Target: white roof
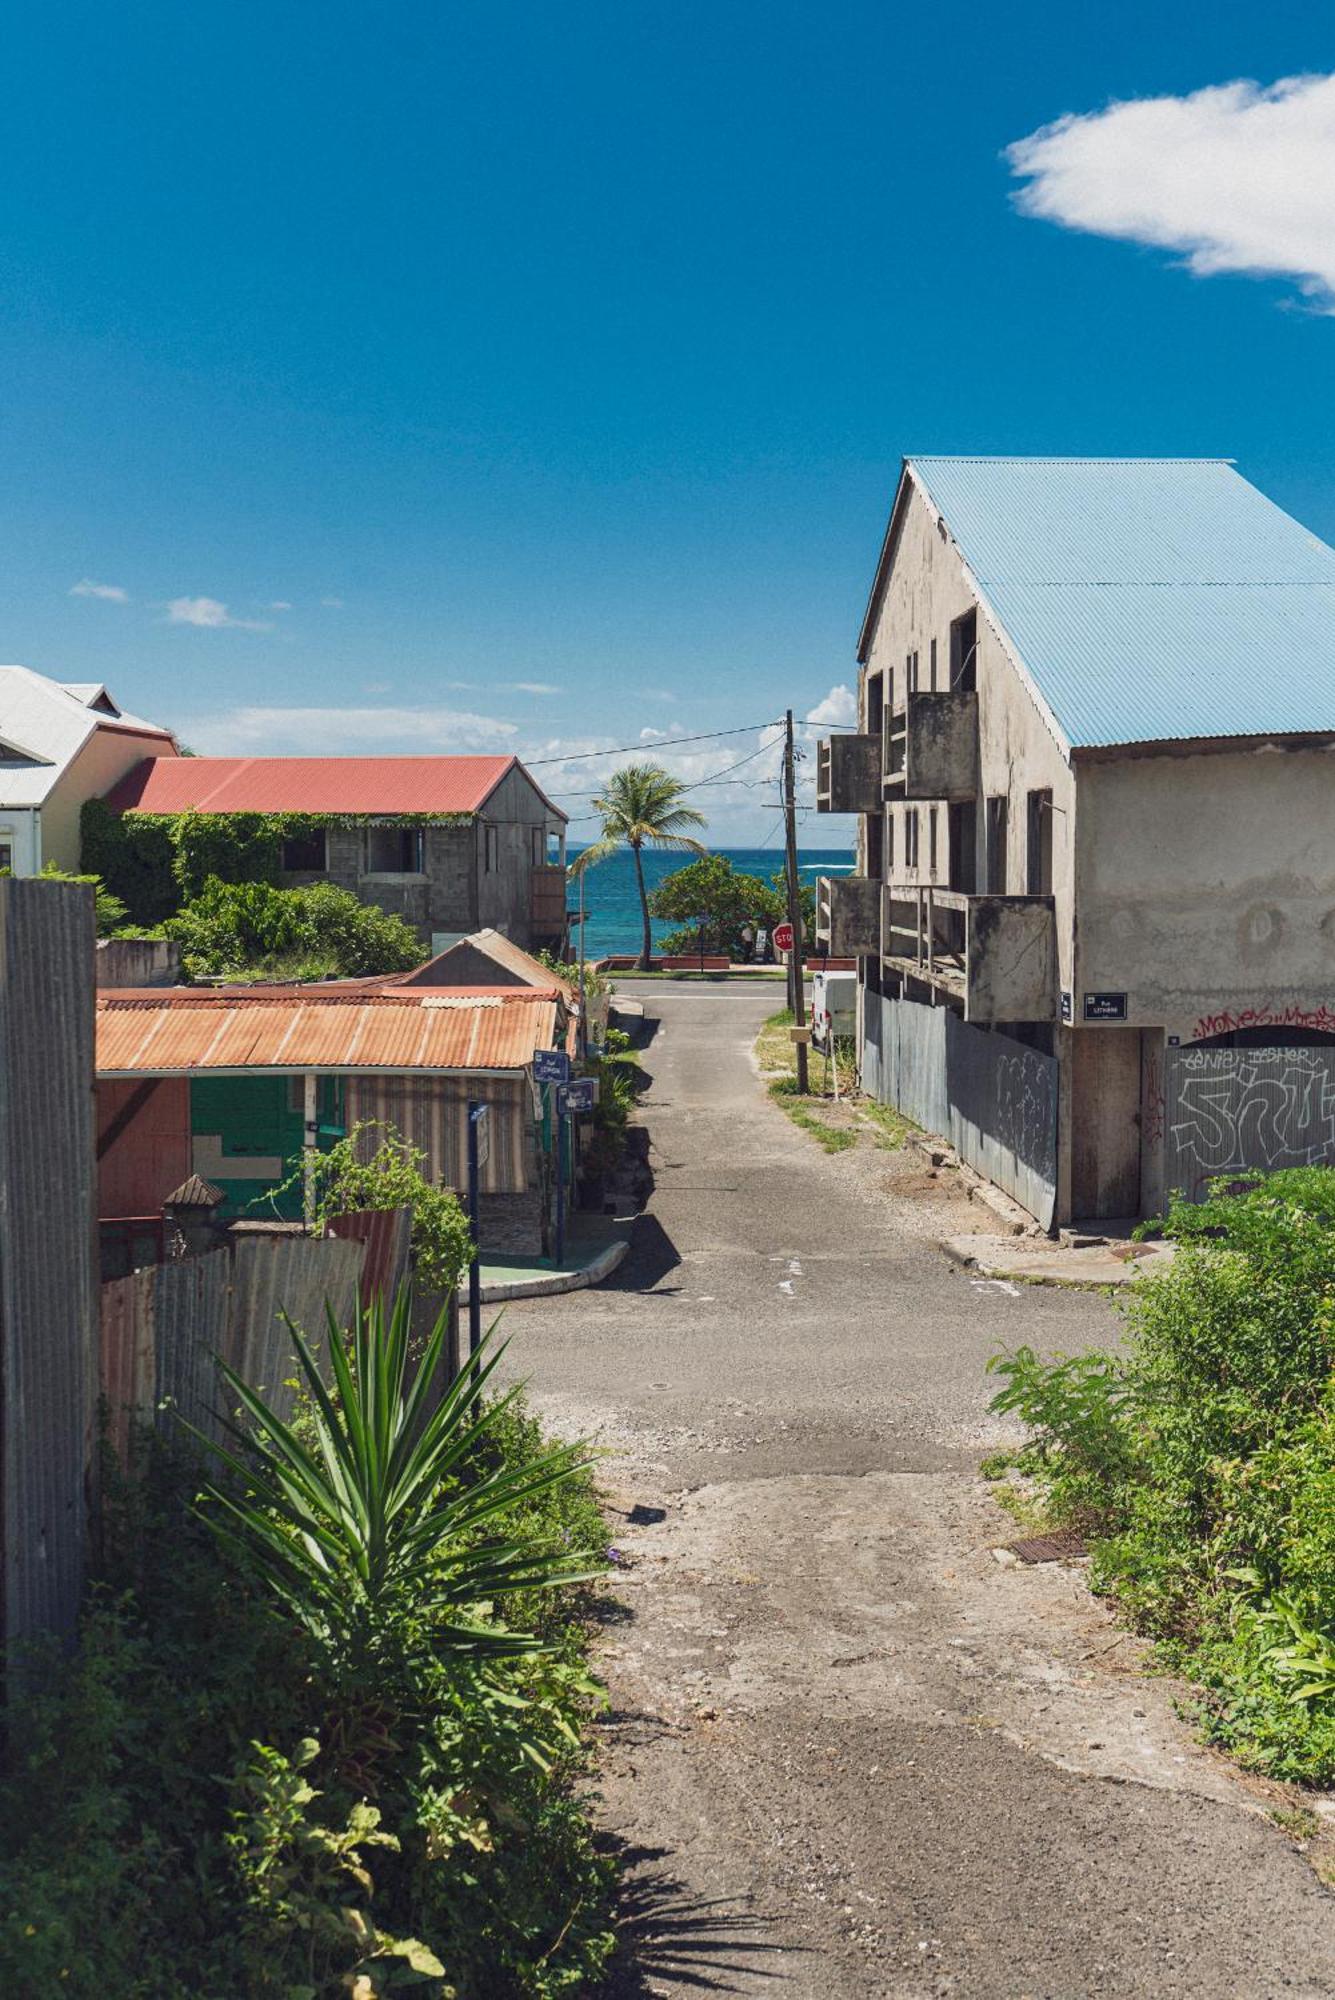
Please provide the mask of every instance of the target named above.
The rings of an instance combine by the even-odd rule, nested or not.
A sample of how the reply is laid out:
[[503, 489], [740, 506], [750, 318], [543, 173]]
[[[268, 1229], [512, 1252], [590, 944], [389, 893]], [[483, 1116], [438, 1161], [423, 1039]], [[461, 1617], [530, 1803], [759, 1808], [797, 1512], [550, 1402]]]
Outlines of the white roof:
[[121, 710], [101, 683], [62, 684], [20, 665], [1, 665], [0, 670], [0, 808], [39, 807], [61, 775], [97, 730], [148, 737], [143, 755], [175, 755], [178, 748], [170, 731]]

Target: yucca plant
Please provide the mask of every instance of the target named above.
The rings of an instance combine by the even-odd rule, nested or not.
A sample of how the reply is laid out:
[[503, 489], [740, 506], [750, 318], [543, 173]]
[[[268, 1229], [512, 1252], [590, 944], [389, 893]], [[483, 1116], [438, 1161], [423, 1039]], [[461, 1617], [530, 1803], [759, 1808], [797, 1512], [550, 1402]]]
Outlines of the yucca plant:
[[284, 1422], [259, 1393], [223, 1364], [220, 1370], [241, 1415], [225, 1423], [227, 1443], [203, 1440], [232, 1475], [206, 1486], [200, 1511], [217, 1537], [311, 1638], [334, 1682], [385, 1690], [419, 1659], [451, 1657], [477, 1665], [545, 1650], [534, 1635], [509, 1630], [494, 1616], [496, 1601], [515, 1591], [555, 1588], [600, 1574], [605, 1566], [589, 1552], [558, 1554], [505, 1530], [505, 1516], [544, 1489], [575, 1476], [590, 1460], [583, 1445], [560, 1445], [520, 1467], [500, 1463], [474, 1476], [478, 1446], [519, 1390], [488, 1403], [483, 1394], [506, 1349], [491, 1329], [476, 1360], [440, 1395], [448, 1319], [441, 1312], [410, 1381], [411, 1300], [405, 1286], [388, 1312], [381, 1299], [359, 1311], [347, 1335], [328, 1312], [328, 1384], [307, 1338], [286, 1319], [308, 1404], [299, 1422]]

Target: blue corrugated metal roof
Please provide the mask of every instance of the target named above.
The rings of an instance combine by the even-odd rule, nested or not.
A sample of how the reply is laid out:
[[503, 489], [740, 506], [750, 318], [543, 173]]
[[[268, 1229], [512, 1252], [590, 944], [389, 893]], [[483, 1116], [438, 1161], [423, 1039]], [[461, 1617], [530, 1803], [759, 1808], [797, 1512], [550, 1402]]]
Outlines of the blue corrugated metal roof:
[[1335, 552], [1277, 507], [1222, 460], [914, 458], [906, 464], [943, 517], [981, 590], [1072, 748], [1180, 739], [1335, 731]]

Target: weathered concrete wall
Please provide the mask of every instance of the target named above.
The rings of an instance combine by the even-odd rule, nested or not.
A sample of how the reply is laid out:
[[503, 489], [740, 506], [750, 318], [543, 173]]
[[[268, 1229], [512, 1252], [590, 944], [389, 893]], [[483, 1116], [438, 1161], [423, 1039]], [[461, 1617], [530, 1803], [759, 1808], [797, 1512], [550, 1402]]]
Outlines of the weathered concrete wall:
[[881, 798], [881, 740], [879, 736], [864, 734], [832, 735], [821, 745], [817, 792], [829, 802], [823, 807], [826, 811], [865, 813], [879, 810]]
[[1057, 964], [1051, 915], [1046, 905], [1026, 898], [984, 897], [968, 909], [966, 1018], [974, 1023], [1050, 1021], [1055, 1017], [1057, 997]]
[[95, 976], [98, 989], [139, 988], [172, 986], [179, 983], [180, 947], [174, 940], [142, 938], [99, 939], [97, 943]]
[[971, 799], [980, 787], [978, 696], [976, 691], [920, 691], [907, 696], [906, 791], [910, 799]]
[[1127, 994], [1127, 1023], [1162, 1027], [1188, 1041], [1246, 1026], [1307, 1027], [1335, 1031], [1335, 749], [1268, 749], [1078, 761], [1077, 889], [1080, 915], [1078, 956], [1072, 985], [1077, 1020], [1087, 991]]
[[[1075, 791], [1073, 774], [1050, 722], [982, 608], [978, 607], [977, 677], [979, 806], [976, 840], [982, 878], [986, 797], [1006, 796], [1008, 828], [1004, 891], [1017, 896], [1027, 893], [1026, 862], [1027, 801], [1030, 790], [1052, 790], [1052, 864], [1059, 985], [1069, 988], [1074, 955]], [[906, 707], [906, 654], [919, 652], [919, 690], [930, 691], [930, 647], [937, 640], [937, 689], [948, 687], [950, 625], [977, 605], [954, 543], [940, 532], [934, 513], [916, 489], [910, 496], [861, 684], [865, 727], [867, 673], [892, 673], [894, 711]], [[943, 802], [938, 808], [936, 868], [930, 868], [926, 805], [919, 804], [919, 860], [915, 869], [905, 864], [904, 818], [912, 802], [887, 807], [887, 819], [893, 823], [893, 875], [896, 880], [950, 882], [949, 814]]]
[[478, 836], [475, 822], [461, 825], [427, 825], [423, 830], [423, 871], [391, 874], [369, 871], [366, 828], [331, 828], [326, 835], [326, 872], [287, 872], [282, 879], [287, 886], [306, 886], [327, 881], [350, 891], [364, 902], [406, 919], [428, 943], [433, 932], [462, 932], [476, 927], [476, 895], [474, 851]]
[[828, 951], [835, 956], [877, 955], [880, 949], [881, 913], [881, 889], [878, 883], [856, 874], [818, 878], [817, 933], [828, 941]]

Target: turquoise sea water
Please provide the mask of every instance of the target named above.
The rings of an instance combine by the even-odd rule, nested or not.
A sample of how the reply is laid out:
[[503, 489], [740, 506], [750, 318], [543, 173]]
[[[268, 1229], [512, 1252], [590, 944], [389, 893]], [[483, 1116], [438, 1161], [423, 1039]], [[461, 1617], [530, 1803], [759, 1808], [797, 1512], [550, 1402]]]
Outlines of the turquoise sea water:
[[[640, 947], [640, 913], [633, 861], [629, 851], [623, 850], [589, 870], [585, 878], [586, 954], [589, 958], [638, 951]], [[755, 875], [768, 882], [783, 866], [782, 848], [773, 845], [765, 849], [713, 849], [729, 861], [737, 872]], [[850, 849], [799, 849], [799, 867], [805, 882], [822, 873], [836, 873], [851, 867], [854, 857]], [[662, 879], [690, 861], [689, 855], [646, 849], [644, 860], [646, 881], [651, 891]], [[578, 905], [578, 882], [569, 884], [568, 902], [572, 909]], [[654, 923], [654, 943], [674, 925]], [[579, 849], [571, 847], [568, 858], [573, 859]]]

